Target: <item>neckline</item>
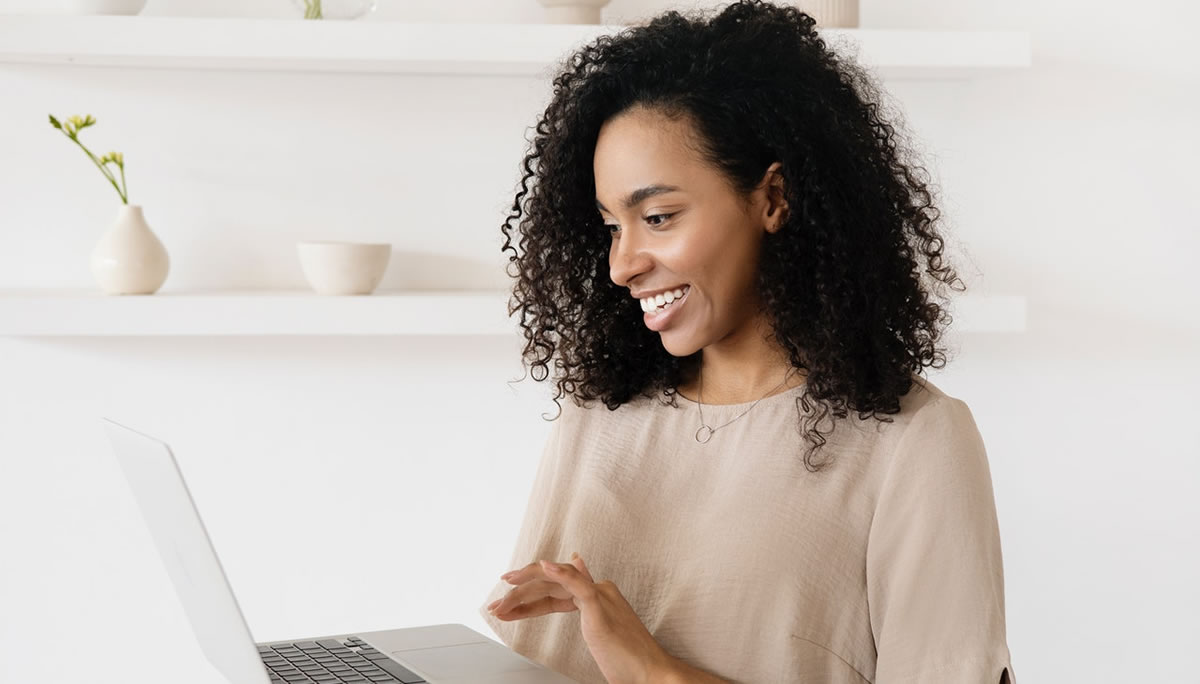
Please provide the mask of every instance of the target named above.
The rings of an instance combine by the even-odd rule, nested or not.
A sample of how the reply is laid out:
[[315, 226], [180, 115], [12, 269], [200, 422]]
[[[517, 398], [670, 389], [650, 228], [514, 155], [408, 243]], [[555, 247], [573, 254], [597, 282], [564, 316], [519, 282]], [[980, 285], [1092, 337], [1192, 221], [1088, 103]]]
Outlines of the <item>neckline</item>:
[[[770, 395], [758, 400], [731, 404], [713, 404], [705, 402], [703, 406], [717, 411], [726, 410], [730, 410], [752, 406], [756, 401], [760, 404], [765, 404], [772, 403], [802, 392], [807, 385], [807, 381], [800, 384], [773, 395]], [[677, 391], [674, 396], [690, 406], [695, 406], [699, 403], [686, 397]]]

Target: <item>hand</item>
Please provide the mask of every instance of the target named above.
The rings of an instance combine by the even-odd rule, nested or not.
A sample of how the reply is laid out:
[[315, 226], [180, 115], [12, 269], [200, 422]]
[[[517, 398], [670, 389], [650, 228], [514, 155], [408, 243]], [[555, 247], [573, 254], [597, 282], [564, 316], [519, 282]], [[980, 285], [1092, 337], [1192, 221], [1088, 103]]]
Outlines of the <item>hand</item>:
[[595, 583], [581, 556], [573, 552], [571, 563], [556, 563], [540, 560], [501, 577], [516, 587], [488, 607], [494, 616], [503, 621], [541, 616], [553, 612], [580, 611], [582, 635], [592, 656], [609, 684], [649, 684], [658, 680], [673, 661], [652, 636], [614, 583], [607, 580]]

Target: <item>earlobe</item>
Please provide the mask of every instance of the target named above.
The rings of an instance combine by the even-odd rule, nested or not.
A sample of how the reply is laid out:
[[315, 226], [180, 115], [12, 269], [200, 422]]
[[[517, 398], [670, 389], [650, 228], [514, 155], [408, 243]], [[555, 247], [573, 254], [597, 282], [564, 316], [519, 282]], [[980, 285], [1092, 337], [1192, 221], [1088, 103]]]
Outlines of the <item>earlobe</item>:
[[767, 231], [771, 233], [775, 233], [779, 231], [788, 218], [789, 210], [786, 203], [776, 209], [775, 212], [778, 220], [768, 221], [765, 227]]
[[[781, 229], [788, 216], [789, 208], [785, 199], [784, 182], [781, 172], [782, 164], [776, 160], [768, 169], [763, 180], [766, 185], [768, 207], [775, 197], [778, 204], [767, 213], [765, 226], [768, 232], [774, 233]], [[773, 216], [777, 218], [772, 220]]]

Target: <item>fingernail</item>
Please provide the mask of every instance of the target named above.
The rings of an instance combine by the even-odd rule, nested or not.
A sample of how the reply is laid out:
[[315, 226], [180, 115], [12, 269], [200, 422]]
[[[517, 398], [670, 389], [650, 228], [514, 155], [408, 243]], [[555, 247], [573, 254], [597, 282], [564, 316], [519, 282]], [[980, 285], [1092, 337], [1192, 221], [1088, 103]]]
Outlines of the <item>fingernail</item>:
[[516, 571], [511, 571], [501, 575], [501, 579], [503, 580], [507, 580], [516, 574]]
[[502, 600], [503, 599], [500, 599], [493, 602], [486, 607], [490, 611], [494, 609]]
[[548, 561], [542, 560], [540, 563], [543, 569], [548, 572], [556, 572], [558, 569], [556, 565]]

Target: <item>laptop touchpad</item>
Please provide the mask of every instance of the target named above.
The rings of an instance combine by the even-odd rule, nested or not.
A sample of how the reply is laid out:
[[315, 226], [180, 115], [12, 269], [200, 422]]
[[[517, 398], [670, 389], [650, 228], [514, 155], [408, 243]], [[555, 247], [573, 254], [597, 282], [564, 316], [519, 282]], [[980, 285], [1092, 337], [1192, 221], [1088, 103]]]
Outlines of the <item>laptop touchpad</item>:
[[390, 652], [398, 661], [410, 663], [433, 682], [438, 678], [451, 678], [491, 673], [512, 672], [539, 668], [536, 664], [531, 663], [507, 648], [492, 642], [478, 642], [451, 646], [408, 650], [395, 650]]

